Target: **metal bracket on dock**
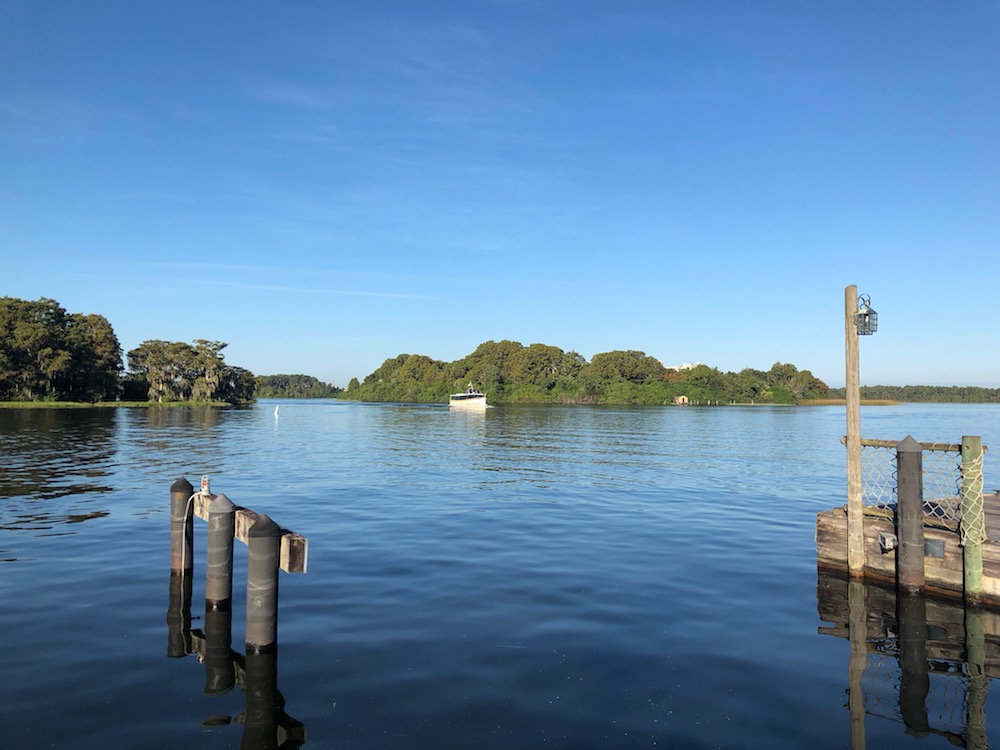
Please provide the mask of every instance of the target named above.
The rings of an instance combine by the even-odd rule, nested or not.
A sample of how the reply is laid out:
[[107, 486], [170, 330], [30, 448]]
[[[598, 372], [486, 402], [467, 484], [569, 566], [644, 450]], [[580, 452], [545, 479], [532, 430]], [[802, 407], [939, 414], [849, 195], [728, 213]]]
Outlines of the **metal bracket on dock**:
[[879, 532], [878, 538], [880, 549], [883, 554], [887, 553], [896, 549], [897, 545], [897, 538], [895, 534], [883, 532]]

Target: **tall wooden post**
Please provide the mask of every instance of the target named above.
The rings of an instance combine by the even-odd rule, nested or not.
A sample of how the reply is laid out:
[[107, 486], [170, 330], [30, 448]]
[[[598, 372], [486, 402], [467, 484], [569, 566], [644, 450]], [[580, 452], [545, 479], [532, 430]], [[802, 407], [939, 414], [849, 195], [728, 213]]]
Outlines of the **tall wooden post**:
[[857, 286], [850, 285], [845, 288], [845, 321], [846, 403], [847, 491], [848, 567], [851, 577], [860, 577], [864, 575], [865, 558], [861, 472], [860, 393], [858, 334], [855, 319], [858, 308]]
[[968, 603], [975, 604], [982, 600], [983, 586], [983, 541], [985, 522], [982, 495], [983, 485], [981, 436], [963, 436], [961, 452], [961, 515], [964, 567], [964, 582], [965, 598]]

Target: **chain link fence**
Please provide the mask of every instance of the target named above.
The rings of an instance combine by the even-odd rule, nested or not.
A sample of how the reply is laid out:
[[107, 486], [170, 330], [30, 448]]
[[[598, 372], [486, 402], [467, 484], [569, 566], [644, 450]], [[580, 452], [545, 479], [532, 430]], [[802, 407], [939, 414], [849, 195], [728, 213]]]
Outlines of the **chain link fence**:
[[[962, 445], [922, 442], [923, 486], [925, 525], [960, 532], [962, 544], [980, 544], [986, 540], [987, 531], [984, 514], [982, 468], [985, 445], [978, 456], [963, 465]], [[894, 519], [897, 501], [897, 484], [896, 441], [861, 439], [862, 499], [865, 515]], [[841, 442], [846, 444], [846, 437]]]

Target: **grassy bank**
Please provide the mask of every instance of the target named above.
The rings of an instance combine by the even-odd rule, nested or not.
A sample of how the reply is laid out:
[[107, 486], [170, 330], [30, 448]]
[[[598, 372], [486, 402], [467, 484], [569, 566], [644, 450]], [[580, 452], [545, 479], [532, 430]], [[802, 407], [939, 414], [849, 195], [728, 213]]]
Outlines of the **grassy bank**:
[[227, 407], [232, 405], [226, 402], [209, 402], [205, 401], [189, 402], [167, 402], [161, 403], [146, 401], [79, 402], [32, 401], [0, 401], [0, 409], [6, 408], [37, 409], [69, 409], [92, 408], [128, 408], [132, 407], [155, 408], [168, 408], [196, 406], [201, 407]]

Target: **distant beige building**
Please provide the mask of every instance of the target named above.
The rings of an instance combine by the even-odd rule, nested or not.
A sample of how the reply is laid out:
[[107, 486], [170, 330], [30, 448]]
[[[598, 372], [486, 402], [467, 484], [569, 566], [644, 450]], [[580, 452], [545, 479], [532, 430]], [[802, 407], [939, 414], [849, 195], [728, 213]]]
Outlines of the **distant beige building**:
[[689, 405], [689, 399], [687, 396], [682, 395], [673, 397], [672, 402], [675, 405]]

